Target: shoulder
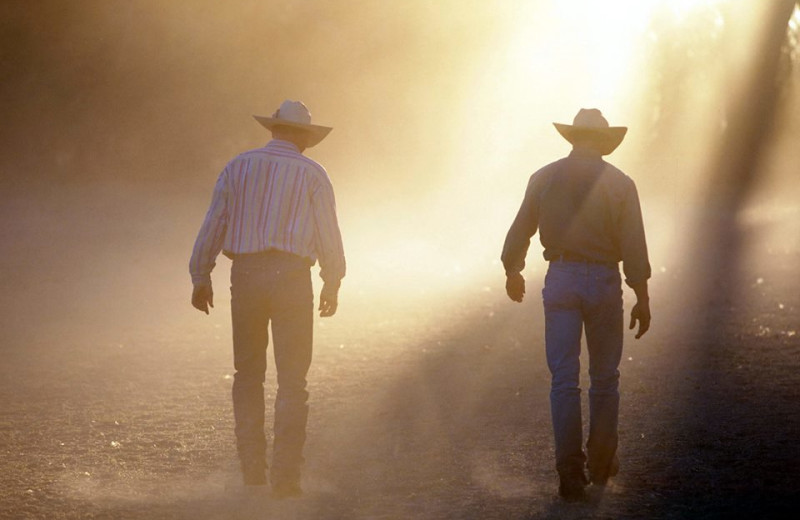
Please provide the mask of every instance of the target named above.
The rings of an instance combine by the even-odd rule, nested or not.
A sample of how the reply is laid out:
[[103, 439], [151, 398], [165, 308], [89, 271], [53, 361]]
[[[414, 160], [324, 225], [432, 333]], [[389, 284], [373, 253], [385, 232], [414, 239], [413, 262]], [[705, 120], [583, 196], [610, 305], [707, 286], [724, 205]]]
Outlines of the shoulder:
[[611, 181], [623, 186], [630, 187], [635, 187], [635, 183], [631, 177], [630, 177], [621, 170], [612, 164], [605, 161], [603, 161], [604, 166], [603, 175]]
[[531, 179], [537, 178], [546, 177], [561, 169], [565, 162], [567, 158], [563, 158], [556, 161], [550, 163], [544, 166], [535, 172], [531, 175]]
[[332, 183], [325, 168], [321, 164], [310, 158], [301, 154], [297, 153], [292, 159], [296, 165], [304, 170], [307, 179], [310, 179], [312, 186], [324, 186], [327, 188], [332, 190]]
[[626, 179], [631, 180], [624, 172], [614, 165], [604, 160], [602, 160], [604, 167], [603, 172], [608, 175], [621, 179]]
[[601, 178], [601, 182], [609, 193], [614, 193], [619, 200], [625, 200], [633, 198], [638, 198], [638, 193], [636, 185], [633, 179], [618, 168], [611, 164], [604, 161], [604, 167]]
[[305, 166], [313, 173], [326, 179], [328, 179], [328, 174], [325, 168], [321, 164], [314, 160], [308, 157], [298, 153], [298, 161]]
[[327, 178], [327, 172], [321, 164], [314, 160], [296, 151], [267, 145], [263, 147], [252, 149], [241, 153], [228, 162], [227, 167], [229, 169], [233, 166], [239, 166], [245, 163], [254, 161], [265, 160], [279, 161], [294, 164], [308, 170], [312, 175]]
[[239, 153], [228, 162], [225, 169], [229, 171], [235, 171], [241, 166], [252, 160], [256, 159], [256, 160], [264, 155], [264, 148], [256, 148]]
[[563, 168], [566, 158], [563, 158], [556, 161], [549, 163], [538, 170], [531, 175], [529, 181], [529, 186], [539, 185], [540, 184], [547, 181], [553, 174]]

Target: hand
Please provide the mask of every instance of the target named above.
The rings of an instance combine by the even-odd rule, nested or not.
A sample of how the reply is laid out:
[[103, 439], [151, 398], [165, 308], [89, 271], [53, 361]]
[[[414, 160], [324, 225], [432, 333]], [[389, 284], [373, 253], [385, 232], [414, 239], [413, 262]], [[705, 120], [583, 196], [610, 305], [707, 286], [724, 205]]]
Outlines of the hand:
[[506, 289], [507, 294], [510, 299], [517, 302], [522, 302], [525, 294], [525, 281], [521, 273], [515, 273], [511, 274], [507, 274]]
[[334, 287], [332, 284], [325, 283], [321, 290], [319, 307], [320, 317], [328, 317], [332, 316], [336, 313], [338, 306], [338, 294], [339, 286]]
[[209, 306], [213, 309], [213, 291], [211, 285], [194, 285], [191, 302], [196, 309], [209, 314]]
[[649, 305], [649, 301], [645, 300], [639, 300], [634, 306], [631, 312], [631, 320], [629, 329], [633, 330], [637, 321], [640, 323], [635, 338], [638, 339], [644, 335], [650, 327], [651, 317]]

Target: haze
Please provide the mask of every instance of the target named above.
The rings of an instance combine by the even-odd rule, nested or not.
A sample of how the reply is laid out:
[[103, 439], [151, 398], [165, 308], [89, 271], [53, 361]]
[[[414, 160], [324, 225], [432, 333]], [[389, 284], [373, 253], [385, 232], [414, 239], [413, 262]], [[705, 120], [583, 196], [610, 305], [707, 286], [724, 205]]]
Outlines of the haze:
[[[221, 257], [213, 276], [218, 305], [209, 319], [190, 308], [189, 255], [219, 172], [236, 153], [265, 144], [270, 137], [250, 116], [271, 114], [284, 98], [304, 100], [316, 123], [335, 127], [328, 139], [306, 153], [324, 165], [333, 181], [348, 263], [337, 318], [319, 325], [319, 349], [349, 347], [354, 336], [388, 344], [386, 355], [400, 357], [420, 339], [462, 329], [476, 315], [487, 321], [505, 308], [500, 248], [532, 172], [570, 152], [551, 122], [570, 123], [579, 108], [600, 108], [612, 125], [629, 126], [628, 138], [608, 160], [636, 180], [643, 206], [654, 276], [656, 311], [674, 302], [676, 284], [709, 289], [690, 275], [709, 208], [725, 178], [724, 156], [732, 124], [749, 127], [764, 122], [736, 119], [738, 107], [761, 100], [745, 95], [764, 53], [765, 34], [775, 33], [772, 2], [733, 0], [640, 0], [603, 2], [351, 1], [97, 1], [73, 2], [3, 2], [0, 6], [0, 176], [0, 238], [5, 286], [0, 304], [4, 355], [15, 371], [57, 370], [61, 362], [92, 364], [92, 358], [72, 358], [76, 345], [96, 344], [100, 350], [143, 341], [213, 341], [223, 353], [229, 347], [228, 260]], [[759, 277], [769, 277], [773, 254], [796, 252], [800, 246], [797, 170], [800, 117], [797, 76], [799, 16], [797, 8], [788, 23], [778, 24], [781, 41], [774, 117], [770, 114], [752, 173], [734, 204], [719, 206], [742, 245], [729, 256], [717, 250], [709, 265], [751, 263]], [[545, 264], [536, 238], [525, 271], [533, 306]], [[683, 325], [656, 314], [652, 336]], [[739, 294], [755, 283], [750, 270], [747, 279], [733, 278], [731, 294]], [[771, 252], [748, 246], [752, 231]], [[796, 265], [784, 284], [798, 285]]]

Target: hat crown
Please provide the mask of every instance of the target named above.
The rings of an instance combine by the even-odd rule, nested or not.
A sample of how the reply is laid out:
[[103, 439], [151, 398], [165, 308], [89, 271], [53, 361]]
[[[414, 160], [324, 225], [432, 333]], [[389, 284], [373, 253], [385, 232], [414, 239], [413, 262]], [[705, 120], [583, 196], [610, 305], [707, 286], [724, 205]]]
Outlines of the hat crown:
[[332, 128], [319, 125], [311, 124], [311, 114], [307, 107], [300, 101], [285, 100], [275, 112], [271, 116], [267, 117], [255, 115], [253, 117], [264, 127], [268, 130], [273, 131], [277, 128], [282, 127], [286, 127], [305, 132], [308, 136], [308, 143], [307, 147], [311, 147], [317, 144], [328, 135]]
[[609, 124], [602, 114], [600, 110], [596, 109], [580, 109], [573, 121], [573, 126], [579, 127], [596, 128], [609, 128]]
[[578, 143], [583, 146], [588, 138], [602, 155], [608, 155], [621, 143], [627, 131], [627, 127], [616, 126], [611, 128], [599, 109], [581, 109], [574, 118], [573, 125], [554, 123], [556, 130], [569, 142], [574, 146]]
[[295, 123], [307, 125], [311, 123], [311, 115], [309, 110], [302, 102], [298, 101], [285, 100], [276, 112], [274, 116], [275, 118]]

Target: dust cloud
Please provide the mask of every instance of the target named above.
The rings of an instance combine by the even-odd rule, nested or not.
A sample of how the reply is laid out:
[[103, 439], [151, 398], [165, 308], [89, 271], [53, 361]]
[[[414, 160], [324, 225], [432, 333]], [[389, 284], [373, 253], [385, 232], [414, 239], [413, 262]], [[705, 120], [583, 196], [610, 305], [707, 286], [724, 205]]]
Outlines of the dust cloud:
[[[5, 286], [0, 304], [6, 372], [20, 378], [58, 375], [62, 367], [117, 370], [114, 354], [140, 342], [165, 367], [192, 351], [174, 346], [181, 341], [228, 350], [227, 260], [221, 258], [213, 275], [218, 305], [208, 320], [189, 307], [188, 258], [219, 172], [234, 154], [264, 144], [270, 137], [250, 116], [272, 113], [283, 99], [300, 99], [310, 108], [314, 122], [335, 127], [327, 140], [306, 153], [326, 166], [334, 185], [349, 268], [336, 319], [318, 323], [318, 343], [335, 350], [322, 353], [317, 391], [342, 383], [336, 364], [363, 355], [358, 369], [370, 370], [369, 355], [391, 356], [404, 369], [420, 368], [402, 359], [424, 341], [443, 346], [435, 365], [447, 372], [447, 357], [458, 345], [443, 338], [451, 333], [468, 342], [467, 328], [477, 323], [488, 351], [523, 318], [505, 307], [500, 249], [529, 177], [538, 168], [570, 151], [550, 123], [569, 123], [580, 107], [599, 107], [612, 125], [629, 126], [627, 140], [608, 160], [630, 175], [640, 189], [653, 267], [654, 327], [643, 343], [665, 341], [657, 329], [680, 330], [684, 323], [667, 324], [666, 310], [694, 267], [698, 216], [722, 177], [712, 177], [739, 103], [748, 84], [769, 10], [724, 0], [693, 2], [476, 2], [459, 0], [386, 2], [359, 0], [344, 2], [87, 0], [79, 2], [5, 2], [0, 5], [0, 236]], [[730, 216], [743, 231], [754, 230], [770, 255], [742, 247], [741, 262], [760, 273], [800, 249], [796, 141], [800, 128], [797, 73], [798, 14], [795, 10], [778, 55], [776, 112], [752, 182]], [[451, 376], [447, 389], [460, 404], [459, 421], [442, 424], [435, 404], [418, 427], [427, 439], [467, 424], [477, 404], [456, 399], [466, 376]], [[529, 489], [512, 478], [500, 484], [477, 462], [475, 479], [515, 497]], [[534, 300], [544, 265], [535, 243], [528, 256], [529, 300]], [[485, 366], [466, 386], [476, 393], [502, 373]], [[464, 455], [464, 465], [492, 458], [491, 454]], [[431, 398], [421, 384], [412, 393], [418, 402]], [[142, 376], [145, 384], [164, 389], [166, 382]], [[129, 369], [148, 371], [145, 359]]]
[[[135, 2], [40, 2], [31, 7], [9, 2], [3, 6], [2, 161], [3, 208], [5, 241], [16, 254], [11, 266], [17, 280], [53, 276], [65, 282], [81, 277], [88, 264], [108, 271], [108, 290], [83, 295], [102, 307], [121, 278], [157, 278], [147, 284], [148, 300], [167, 301], [186, 279], [175, 266], [183, 265], [218, 172], [233, 154], [262, 144], [269, 138], [250, 116], [271, 113], [283, 98], [304, 99], [318, 122], [335, 127], [329, 139], [309, 154], [327, 167], [335, 185], [350, 269], [347, 285], [372, 297], [413, 298], [471, 285], [498, 288], [498, 251], [530, 174], [569, 150], [549, 123], [569, 121], [580, 106], [599, 106], [612, 123], [631, 127], [627, 141], [610, 160], [634, 177], [642, 194], [655, 268], [672, 270], [695, 208], [702, 204], [704, 171], [727, 123], [730, 99], [719, 92], [739, 81], [749, 52], [754, 16], [725, 2], [705, 2], [693, 9], [689, 3], [623, 2], [604, 7], [533, 2], [526, 6], [465, 6], [460, 2], [409, 2], [389, 7], [376, 2], [167, 3], [144, 0]], [[37, 285], [31, 295], [6, 299], [6, 314], [43, 301]], [[788, 143], [797, 131], [796, 117], [784, 118], [789, 131], [778, 134]], [[775, 172], [788, 172], [786, 153], [777, 153]], [[541, 267], [535, 244], [529, 264], [536, 274]], [[50, 302], [77, 289], [48, 290]], [[75, 305], [59, 300], [50, 318]], [[31, 273], [31, 256], [40, 265]]]

